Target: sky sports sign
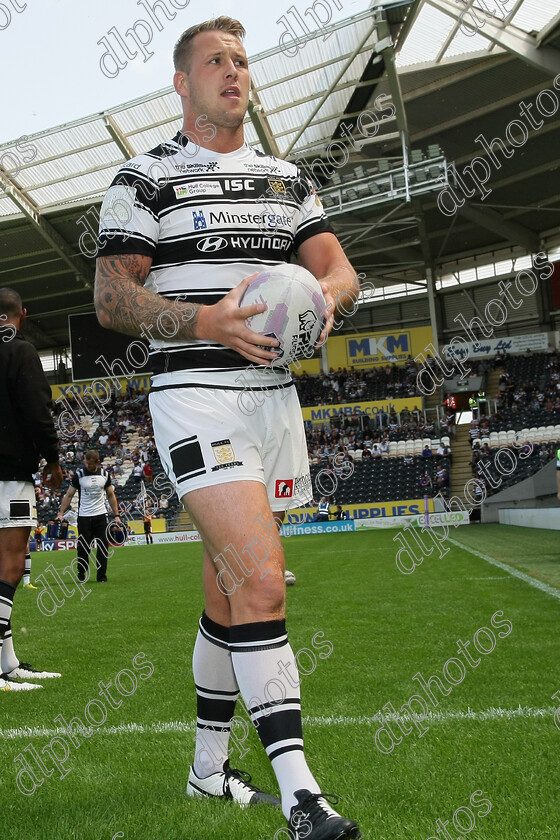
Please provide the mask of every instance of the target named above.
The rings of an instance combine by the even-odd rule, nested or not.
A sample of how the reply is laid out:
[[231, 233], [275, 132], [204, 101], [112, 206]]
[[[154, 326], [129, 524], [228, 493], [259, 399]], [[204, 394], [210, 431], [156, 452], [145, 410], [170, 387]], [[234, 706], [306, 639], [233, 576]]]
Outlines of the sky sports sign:
[[382, 335], [378, 334], [361, 337], [347, 337], [346, 342], [347, 366], [351, 368], [369, 367], [404, 362], [412, 352], [411, 332], [398, 332], [400, 333]]

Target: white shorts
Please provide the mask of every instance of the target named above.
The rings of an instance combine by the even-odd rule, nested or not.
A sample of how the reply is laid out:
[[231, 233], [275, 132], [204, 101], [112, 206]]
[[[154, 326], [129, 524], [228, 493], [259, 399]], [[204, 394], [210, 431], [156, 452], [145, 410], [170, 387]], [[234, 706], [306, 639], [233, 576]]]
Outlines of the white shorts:
[[36, 523], [36, 499], [33, 482], [23, 481], [0, 481], [0, 528], [21, 527], [34, 527]]
[[272, 512], [282, 511], [308, 503], [312, 498], [307, 448], [301, 410], [295, 387], [250, 393], [255, 402], [245, 404], [256, 407], [252, 415], [240, 409], [240, 395], [248, 393], [241, 390], [191, 387], [167, 389], [150, 393], [149, 402], [158, 453], [167, 474], [174, 484], [179, 498], [196, 489], [237, 481], [258, 481], [266, 486]]

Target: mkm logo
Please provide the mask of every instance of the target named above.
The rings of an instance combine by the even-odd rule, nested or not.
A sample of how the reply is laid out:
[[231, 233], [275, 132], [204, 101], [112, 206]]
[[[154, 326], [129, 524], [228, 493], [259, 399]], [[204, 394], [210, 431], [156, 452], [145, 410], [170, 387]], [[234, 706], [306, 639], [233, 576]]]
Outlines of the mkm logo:
[[410, 352], [410, 333], [402, 333], [397, 335], [371, 335], [366, 337], [347, 339], [347, 355], [349, 366], [380, 364], [389, 362], [403, 361]]

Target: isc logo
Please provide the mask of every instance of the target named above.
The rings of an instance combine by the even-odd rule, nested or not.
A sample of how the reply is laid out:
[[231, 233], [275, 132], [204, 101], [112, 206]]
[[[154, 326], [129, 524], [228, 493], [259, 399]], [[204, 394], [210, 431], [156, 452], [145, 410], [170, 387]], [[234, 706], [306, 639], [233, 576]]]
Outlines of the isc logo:
[[391, 358], [397, 354], [408, 354], [410, 345], [408, 332], [399, 335], [379, 336], [373, 336], [362, 339], [347, 339], [348, 354], [349, 358], [357, 360], [361, 358], [376, 357]]
[[255, 189], [255, 183], [254, 179], [241, 179], [224, 179], [224, 186], [227, 191], [240, 191], [245, 190], [250, 191]]

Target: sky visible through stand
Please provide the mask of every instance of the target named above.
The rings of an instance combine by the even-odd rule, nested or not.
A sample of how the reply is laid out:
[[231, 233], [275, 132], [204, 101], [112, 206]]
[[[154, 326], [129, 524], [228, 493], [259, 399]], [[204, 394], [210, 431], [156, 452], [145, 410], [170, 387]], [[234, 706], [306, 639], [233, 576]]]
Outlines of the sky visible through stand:
[[[100, 69], [100, 60], [106, 48], [96, 43], [114, 27], [121, 36], [139, 20], [151, 20], [145, 7], [133, 0], [89, 0], [0, 0], [0, 63], [1, 95], [0, 144], [97, 113], [169, 86], [173, 82], [172, 52], [175, 41], [186, 28], [214, 16], [229, 15], [238, 18], [247, 29], [246, 48], [249, 56], [277, 46], [284, 27], [276, 21], [293, 6], [303, 15], [311, 0], [269, 4], [256, 0], [219, 0], [210, 4], [194, 0], [181, 10], [186, 0], [177, 0], [174, 20], [167, 20], [161, 10], [158, 15], [163, 27], [159, 32], [152, 23], [153, 39], [146, 49], [155, 53], [145, 61], [140, 54], [127, 62], [114, 78], [108, 78]], [[369, 6], [368, 0], [338, 0], [339, 10], [334, 1], [330, 3], [333, 22], [361, 12]], [[168, 10], [173, 8], [172, 0], [165, 0]], [[115, 43], [113, 34], [108, 41]], [[158, 5], [151, 0], [149, 6]]]

